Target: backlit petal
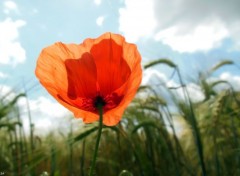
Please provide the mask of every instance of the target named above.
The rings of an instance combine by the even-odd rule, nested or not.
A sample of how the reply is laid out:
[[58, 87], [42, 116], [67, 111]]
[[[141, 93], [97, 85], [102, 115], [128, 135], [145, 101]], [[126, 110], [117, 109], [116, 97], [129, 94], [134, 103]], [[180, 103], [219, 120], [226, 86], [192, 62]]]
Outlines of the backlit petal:
[[124, 38], [119, 35], [108, 33], [107, 33], [98, 38], [102, 40], [100, 41], [94, 45], [92, 47], [90, 51], [95, 61], [97, 69], [97, 78], [100, 88], [100, 92], [104, 95], [105, 95], [109, 94], [123, 85], [128, 79], [131, 73], [131, 71], [126, 61], [123, 57], [123, 50], [122, 43], [117, 44], [114, 38], [118, 38], [119, 41], [124, 42]]
[[85, 53], [78, 59], [69, 59], [65, 60], [65, 64], [67, 72], [68, 82], [68, 95], [70, 99], [75, 99], [78, 97], [87, 97], [92, 98], [90, 97], [96, 96], [96, 91], [97, 93], [96, 87], [97, 79], [96, 81], [97, 76], [97, 72], [95, 63], [92, 57], [89, 53]]
[[83, 98], [94, 96], [96, 93], [96, 66], [90, 54], [86, 52], [78, 45], [71, 44], [69, 45], [65, 45], [61, 43], [57, 43], [44, 49], [41, 53], [38, 59], [36, 70], [35, 72], [41, 83], [53, 97], [59, 101], [63, 105], [70, 110], [74, 112], [74, 114], [79, 114], [79, 109], [81, 109], [81, 104], [79, 100], [78, 101], [74, 100], [78, 97], [85, 97]]
[[125, 109], [134, 97], [141, 82], [142, 76], [141, 61], [141, 57], [137, 49], [136, 45], [128, 43], [125, 40], [121, 35], [109, 33], [106, 33], [95, 39], [86, 39], [81, 45], [57, 43], [44, 49], [39, 56], [35, 73], [41, 83], [54, 98], [67, 108], [74, 113], [75, 117], [81, 117], [85, 123], [91, 123], [98, 120], [99, 117], [96, 106], [97, 103], [103, 103], [103, 122], [105, 125], [112, 126], [117, 124], [120, 120]]
[[120, 87], [116, 90], [114, 92], [119, 95], [124, 95], [122, 100], [119, 105], [115, 108], [111, 110], [108, 111], [105, 115], [103, 123], [108, 126], [112, 126], [118, 123], [120, 120], [122, 116], [124, 111], [134, 97], [137, 91], [142, 79], [141, 57], [137, 50], [136, 45], [132, 44], [125, 43], [123, 47], [123, 55], [131, 70], [131, 74], [128, 80]]
[[104, 118], [103, 123], [108, 126], [112, 126], [118, 123], [120, 120], [122, 116], [124, 111], [129, 104], [132, 100], [136, 94], [136, 93], [141, 82], [142, 74], [142, 72], [140, 64], [133, 70], [133, 71], [131, 76], [129, 80], [121, 87], [118, 90], [114, 91], [118, 94], [124, 94], [122, 101], [119, 104], [116, 108], [110, 110], [105, 114]]

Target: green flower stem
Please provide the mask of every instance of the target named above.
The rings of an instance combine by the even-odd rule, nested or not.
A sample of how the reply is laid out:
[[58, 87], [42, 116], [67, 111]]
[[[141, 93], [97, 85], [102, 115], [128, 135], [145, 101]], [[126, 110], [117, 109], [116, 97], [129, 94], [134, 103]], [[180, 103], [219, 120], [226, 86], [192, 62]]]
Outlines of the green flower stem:
[[98, 151], [100, 140], [102, 131], [103, 123], [103, 106], [101, 105], [98, 106], [99, 116], [99, 123], [98, 134], [95, 147], [94, 153], [91, 166], [89, 174], [89, 176], [92, 176], [95, 169], [96, 162]]

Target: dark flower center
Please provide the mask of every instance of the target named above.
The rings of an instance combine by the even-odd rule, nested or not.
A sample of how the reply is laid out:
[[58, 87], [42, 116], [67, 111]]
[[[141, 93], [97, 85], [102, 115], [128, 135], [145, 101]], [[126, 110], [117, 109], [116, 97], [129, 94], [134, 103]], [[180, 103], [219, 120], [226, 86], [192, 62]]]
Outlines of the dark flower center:
[[93, 103], [94, 103], [94, 107], [96, 108], [100, 106], [102, 107], [106, 105], [106, 103], [102, 97], [98, 95], [99, 96], [96, 96]]
[[[79, 99], [71, 99], [71, 101], [67, 101], [60, 96], [62, 95], [57, 95], [59, 99], [68, 104], [75, 106], [75, 107], [83, 110], [88, 111], [95, 113], [98, 113], [98, 108], [101, 106], [103, 109], [104, 113], [118, 106], [121, 101], [123, 97], [123, 95], [121, 96], [115, 93], [113, 93], [105, 96], [99, 95], [99, 94], [92, 98], [81, 98], [79, 102]], [[73, 97], [68, 97], [71, 98]]]

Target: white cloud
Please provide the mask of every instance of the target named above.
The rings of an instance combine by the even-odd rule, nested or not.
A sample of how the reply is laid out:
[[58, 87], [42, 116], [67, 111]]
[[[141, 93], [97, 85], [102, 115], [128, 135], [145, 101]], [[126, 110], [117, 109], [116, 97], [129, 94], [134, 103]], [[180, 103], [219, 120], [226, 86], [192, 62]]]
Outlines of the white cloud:
[[234, 49], [240, 49], [240, 15], [239, 10], [240, 4], [240, 0], [228, 0], [230, 1], [220, 0], [203, 1], [181, 0], [148, 0], [150, 1], [125, 0], [125, 7], [120, 9], [119, 30], [128, 38], [132, 41], [135, 42], [146, 36], [150, 36], [159, 41], [169, 46], [173, 49], [179, 52], [184, 52], [207, 51], [222, 45], [224, 39], [230, 38], [234, 43]]
[[96, 23], [98, 26], [102, 26], [105, 19], [104, 16], [100, 16], [96, 19]]
[[214, 86], [214, 90], [218, 92], [220, 92], [224, 90], [226, 90], [230, 88], [230, 84], [231, 86], [235, 91], [240, 91], [240, 76], [238, 75], [234, 75], [231, 73], [226, 71], [226, 72], [221, 73], [218, 77], [209, 77], [207, 80], [208, 83], [210, 84], [214, 82], [221, 81], [225, 81], [229, 83], [229, 84], [225, 83], [221, 83]]
[[235, 90], [239, 91], [240, 89], [240, 76], [232, 75], [232, 74], [228, 72], [224, 72], [218, 77], [222, 80], [228, 81], [231, 85], [232, 85]]
[[[186, 84], [185, 88], [187, 91], [192, 102], [196, 102], [203, 101], [205, 97], [200, 86], [194, 83], [190, 82], [191, 83]], [[181, 85], [172, 80], [171, 80], [167, 82], [167, 87], [170, 88], [175, 88], [177, 89], [172, 89], [172, 91], [179, 99], [184, 100], [186, 99], [184, 91], [184, 87], [181, 87]]]
[[26, 58], [26, 54], [24, 49], [18, 39], [19, 35], [19, 28], [20, 28], [26, 24], [26, 22], [22, 20], [18, 20], [14, 21], [10, 18], [8, 18], [1, 22], [0, 23], [0, 64], [7, 64], [15, 66], [16, 65], [19, 63], [23, 63], [24, 62]]
[[179, 25], [173, 26], [163, 30], [157, 33], [155, 37], [156, 40], [161, 41], [165, 44], [171, 46], [172, 49], [177, 51], [180, 52], [188, 52], [203, 51], [207, 51], [211, 49], [215, 48], [221, 45], [222, 40], [229, 36], [229, 32], [228, 31], [225, 27], [220, 21], [216, 20], [216, 21], [207, 22], [204, 24], [198, 25], [190, 31], [187, 33], [179, 33]]
[[153, 9], [154, 3], [153, 5], [153, 0], [125, 0], [125, 6], [124, 8], [120, 8], [119, 13], [120, 13], [119, 24], [119, 29], [125, 36], [128, 41], [132, 42], [136, 42], [141, 37], [147, 37], [151, 36], [153, 31], [155, 28], [157, 23], [154, 17], [154, 13]]
[[6, 77], [10, 76], [2, 72], [0, 72], [0, 78], [8, 78]]
[[[69, 119], [65, 118], [71, 115], [69, 111], [57, 102], [53, 102], [51, 99], [41, 96], [36, 99], [29, 99], [28, 101], [33, 125], [34, 123], [34, 128], [37, 132], [38, 133], [43, 134], [47, 134], [48, 132], [57, 130], [61, 126], [68, 125], [70, 124], [66, 124], [67, 120]], [[27, 102], [26, 98], [20, 98], [18, 102], [21, 112], [21, 118], [23, 119], [24, 127], [27, 133], [28, 131], [29, 133], [29, 120], [28, 113]]]
[[167, 82], [167, 78], [166, 75], [154, 69], [150, 69], [152, 68], [145, 70], [144, 73], [142, 81], [142, 83], [140, 84], [145, 85], [149, 84], [150, 80], [155, 77], [159, 79], [158, 81], [163, 82]]
[[16, 3], [12, 1], [5, 1], [4, 4], [4, 13], [7, 14], [8, 14], [12, 11], [19, 13], [18, 12], [18, 8]]
[[12, 100], [16, 95], [14, 91], [10, 86], [4, 85], [0, 85], [0, 98], [2, 101], [6, 101], [4, 100], [8, 101]]
[[[172, 89], [172, 93], [173, 93], [179, 98], [183, 100], [184, 100], [185, 96], [184, 98], [183, 88], [179, 87], [181, 86], [173, 80], [169, 80], [165, 74], [158, 71], [154, 69], [149, 69], [144, 72], [143, 80], [142, 81], [142, 85], [146, 85], [150, 84], [151, 80], [152, 80], [155, 78], [159, 79], [157, 81], [157, 83], [160, 85], [166, 85], [166, 88], [175, 88], [177, 89]], [[204, 95], [201, 89], [197, 84], [193, 83], [188, 83], [186, 86], [186, 88], [189, 94], [190, 98], [193, 102], [198, 102], [204, 100]], [[156, 80], [154, 80], [154, 81], [156, 85]], [[162, 91], [161, 93], [163, 93]]]
[[[192, 83], [188, 83], [186, 87], [191, 100], [194, 102], [196, 102], [203, 101], [205, 97], [200, 87], [201, 86], [197, 86], [199, 85]], [[179, 94], [182, 98], [184, 97], [183, 93], [181, 89], [178, 90], [181, 91]]]
[[[50, 132], [58, 132], [58, 130], [60, 130], [64, 133], [69, 131], [70, 129], [70, 122], [74, 125], [78, 124], [78, 128], [80, 128], [83, 123], [81, 119], [79, 118], [73, 118], [73, 116], [71, 112], [57, 102], [48, 98], [41, 96], [40, 97], [33, 99], [28, 99], [28, 103], [26, 98], [27, 97], [22, 97], [18, 99], [17, 104], [19, 108], [21, 120], [22, 120], [24, 128], [26, 133], [29, 134], [30, 130], [29, 123], [29, 112], [31, 116], [31, 120], [34, 125], [34, 128], [35, 134], [47, 134]], [[14, 99], [18, 93], [14, 92], [14, 91], [10, 86], [4, 85], [0, 85], [0, 99], [6, 103]], [[28, 110], [28, 105], [29, 103], [29, 108]]]
[[52, 118], [58, 118], [62, 117], [67, 114], [68, 110], [58, 103], [56, 102], [51, 101], [49, 98], [44, 97], [40, 96], [42, 97], [39, 97], [35, 100], [29, 100], [29, 104], [30, 104], [31, 111], [34, 111], [38, 113], [36, 114], [43, 114], [41, 115], [46, 116]]
[[103, 2], [100, 0], [94, 0], [94, 3], [97, 5], [99, 5]]
[[236, 50], [240, 50], [240, 20], [235, 22], [231, 24], [230, 23], [229, 29], [233, 40], [235, 44], [233, 48], [231, 49]]

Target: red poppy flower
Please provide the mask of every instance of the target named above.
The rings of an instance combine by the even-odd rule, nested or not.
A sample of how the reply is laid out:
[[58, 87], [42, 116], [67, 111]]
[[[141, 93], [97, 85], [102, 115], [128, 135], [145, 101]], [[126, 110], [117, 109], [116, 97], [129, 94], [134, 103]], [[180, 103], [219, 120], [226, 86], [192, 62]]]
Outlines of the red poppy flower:
[[105, 125], [112, 126], [118, 124], [125, 109], [134, 97], [142, 79], [141, 57], [137, 49], [136, 45], [128, 43], [125, 40], [121, 35], [110, 33], [106, 33], [95, 39], [87, 39], [81, 44], [64, 44], [59, 42], [43, 49], [38, 59], [35, 72], [40, 82], [53, 97], [61, 104], [74, 113], [75, 117], [83, 118], [84, 123], [90, 123], [99, 119], [97, 104], [100, 103], [103, 105], [103, 122]]

